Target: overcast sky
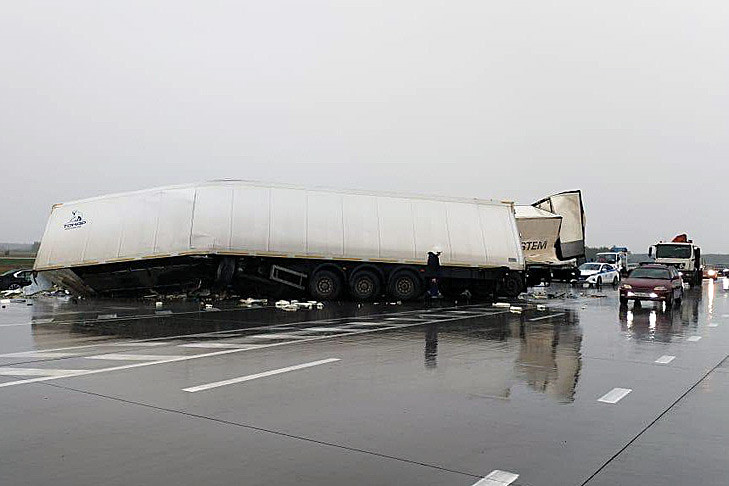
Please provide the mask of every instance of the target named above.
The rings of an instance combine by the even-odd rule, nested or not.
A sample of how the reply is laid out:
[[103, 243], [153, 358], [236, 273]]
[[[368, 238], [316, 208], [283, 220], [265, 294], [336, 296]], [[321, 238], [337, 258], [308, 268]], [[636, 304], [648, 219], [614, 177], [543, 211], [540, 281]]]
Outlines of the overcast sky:
[[579, 188], [585, 192], [589, 244], [625, 244], [640, 252], [656, 240], [687, 231], [710, 252], [729, 252], [726, 226], [729, 183], [729, 1], [549, 1], [281, 1], [4, 1], [0, 7], [0, 241], [24, 242], [40, 239], [52, 203], [120, 191], [218, 178], [240, 178], [314, 185], [515, 200], [526, 204], [556, 191]]

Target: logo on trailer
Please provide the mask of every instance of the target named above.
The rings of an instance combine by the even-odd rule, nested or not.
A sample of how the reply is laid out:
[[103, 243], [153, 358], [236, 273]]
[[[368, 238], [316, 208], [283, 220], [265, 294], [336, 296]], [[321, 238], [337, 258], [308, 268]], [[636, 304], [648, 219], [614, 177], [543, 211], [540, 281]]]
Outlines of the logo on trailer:
[[541, 241], [522, 241], [522, 247], [523, 251], [536, 250], [547, 250], [547, 243], [546, 239]]
[[69, 221], [63, 225], [64, 229], [67, 230], [78, 228], [86, 224], [88, 222], [84, 218], [81, 212], [77, 210], [73, 210], [72, 215]]

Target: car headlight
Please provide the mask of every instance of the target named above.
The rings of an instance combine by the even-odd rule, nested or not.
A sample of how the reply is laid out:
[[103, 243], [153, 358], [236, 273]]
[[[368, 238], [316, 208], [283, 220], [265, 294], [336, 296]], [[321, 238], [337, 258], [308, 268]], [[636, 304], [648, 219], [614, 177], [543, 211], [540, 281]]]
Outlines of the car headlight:
[[653, 298], [657, 298], [659, 296], [655, 293], [651, 293], [650, 292], [649, 297]]
[[710, 270], [707, 272], [709, 276], [713, 276], [716, 275], [717, 272], [714, 270]]
[[622, 289], [632, 289], [632, 286], [629, 284], [623, 284], [622, 287]]
[[657, 286], [653, 288], [655, 289], [653, 290], [658, 291], [665, 291], [668, 289], [664, 286]]

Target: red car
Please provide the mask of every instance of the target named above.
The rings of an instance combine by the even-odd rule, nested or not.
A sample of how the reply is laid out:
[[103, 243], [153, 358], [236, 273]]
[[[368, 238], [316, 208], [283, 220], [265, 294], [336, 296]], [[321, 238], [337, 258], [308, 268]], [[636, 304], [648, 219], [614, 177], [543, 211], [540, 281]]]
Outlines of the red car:
[[644, 264], [631, 271], [623, 281], [620, 287], [620, 305], [627, 305], [629, 300], [639, 301], [661, 301], [666, 303], [666, 307], [670, 307], [674, 304], [680, 304], [684, 294], [682, 277], [674, 267], [660, 264]]

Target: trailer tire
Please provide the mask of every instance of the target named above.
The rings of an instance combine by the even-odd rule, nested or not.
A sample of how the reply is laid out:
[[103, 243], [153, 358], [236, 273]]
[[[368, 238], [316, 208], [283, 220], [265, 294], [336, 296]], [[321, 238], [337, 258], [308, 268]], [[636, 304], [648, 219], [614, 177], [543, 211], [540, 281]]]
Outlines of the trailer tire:
[[422, 286], [420, 278], [413, 272], [405, 270], [401, 270], [394, 273], [389, 280], [388, 290], [388, 294], [392, 297], [398, 300], [405, 301], [416, 299], [422, 292]]
[[350, 292], [353, 298], [358, 301], [370, 301], [380, 295], [382, 287], [380, 277], [374, 272], [370, 270], [364, 269], [362, 270], [358, 270], [350, 277], [349, 282]]
[[518, 273], [512, 272], [505, 275], [501, 282], [501, 294], [507, 297], [513, 298], [518, 296], [524, 289], [524, 282], [522, 276]]
[[309, 286], [310, 295], [317, 300], [336, 300], [341, 294], [343, 285], [341, 277], [335, 272], [327, 269], [323, 269], [315, 272], [310, 279]]

